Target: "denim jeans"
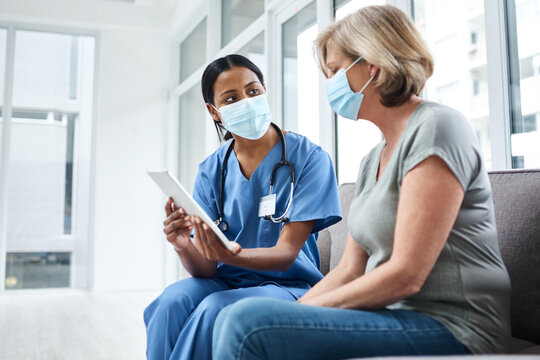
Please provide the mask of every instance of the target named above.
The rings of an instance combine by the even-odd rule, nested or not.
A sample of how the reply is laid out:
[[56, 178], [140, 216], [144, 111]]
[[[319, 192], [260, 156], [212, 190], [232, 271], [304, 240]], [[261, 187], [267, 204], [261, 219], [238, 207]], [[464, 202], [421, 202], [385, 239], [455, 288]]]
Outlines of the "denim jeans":
[[293, 303], [296, 299], [290, 291], [295, 290], [299, 295], [307, 289], [295, 289], [282, 287], [270, 282], [263, 283], [256, 281], [237, 279], [227, 281], [217, 278], [212, 279], [188, 278], [169, 285], [158, 298], [153, 301], [144, 311], [144, 320], [147, 331], [147, 358], [151, 360], [172, 359], [176, 360], [189, 359], [203, 360], [211, 358], [212, 331], [215, 319], [222, 308], [239, 300], [250, 296], [279, 298]]
[[374, 311], [348, 310], [312, 306], [288, 302], [275, 299], [252, 298], [242, 300], [223, 309], [217, 318], [213, 334], [213, 360], [231, 359], [281, 359], [311, 360], [322, 359], [345, 359], [357, 357], [412, 355], [431, 355], [470, 354], [469, 350], [463, 346], [443, 324], [431, 317], [407, 310], [390, 310], [386, 309]]

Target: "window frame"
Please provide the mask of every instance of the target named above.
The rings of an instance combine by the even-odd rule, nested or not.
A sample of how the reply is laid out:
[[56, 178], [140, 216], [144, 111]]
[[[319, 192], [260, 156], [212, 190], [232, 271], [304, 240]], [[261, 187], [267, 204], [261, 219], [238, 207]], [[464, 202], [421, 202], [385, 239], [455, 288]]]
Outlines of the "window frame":
[[[7, 182], [9, 174], [10, 149], [11, 145], [11, 129], [13, 109], [13, 97], [16, 31], [28, 31], [90, 37], [94, 38], [94, 46], [92, 88], [91, 115], [85, 122], [78, 121], [74, 135], [78, 142], [74, 150], [73, 184], [72, 195], [72, 233], [68, 235], [62, 235], [54, 245], [38, 249], [38, 251], [53, 252], [71, 252], [70, 275], [70, 288], [88, 288], [92, 286], [93, 260], [92, 248], [94, 227], [95, 191], [95, 175], [96, 128], [98, 88], [101, 35], [100, 31], [70, 27], [26, 23], [0, 20], [0, 28], [7, 29], [6, 44], [6, 57], [4, 83], [4, 95], [2, 109], [2, 137], [0, 155], [0, 293], [7, 291], [5, 287], [7, 244], [7, 231], [6, 227], [7, 213]], [[66, 109], [60, 109], [62, 113], [71, 113], [75, 110], [80, 115], [79, 106], [66, 105]], [[37, 249], [26, 249], [22, 248], [20, 252], [33, 252]], [[34, 291], [45, 291], [48, 289], [37, 289]], [[10, 249], [11, 253], [18, 249]]]

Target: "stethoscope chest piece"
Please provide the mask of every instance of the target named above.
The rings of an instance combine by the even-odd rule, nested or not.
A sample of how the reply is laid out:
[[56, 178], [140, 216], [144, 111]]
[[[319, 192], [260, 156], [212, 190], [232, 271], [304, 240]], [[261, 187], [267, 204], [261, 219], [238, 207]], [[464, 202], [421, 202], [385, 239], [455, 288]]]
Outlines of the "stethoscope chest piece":
[[227, 222], [221, 218], [219, 218], [219, 219], [215, 221], [215, 223], [222, 232], [226, 232], [227, 231], [229, 227]]

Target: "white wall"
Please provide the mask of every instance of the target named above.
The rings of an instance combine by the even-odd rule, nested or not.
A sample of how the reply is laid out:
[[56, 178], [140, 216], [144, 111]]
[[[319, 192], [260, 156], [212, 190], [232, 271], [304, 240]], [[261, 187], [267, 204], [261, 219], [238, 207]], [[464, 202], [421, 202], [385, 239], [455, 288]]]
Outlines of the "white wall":
[[96, 28], [111, 27], [118, 27], [141, 28], [146, 30], [169, 31], [171, 22], [172, 0], [158, 0], [136, 1], [137, 5], [127, 2], [112, 0], [0, 0], [0, 17], [9, 20], [23, 20], [32, 23], [44, 23], [58, 25], [81, 26]]
[[164, 254], [166, 242], [162, 230], [164, 197], [146, 174], [146, 170], [164, 168], [166, 163], [167, 90], [170, 85], [170, 27], [173, 11], [170, 1], [163, 0], [162, 6], [154, 6], [162, 0], [138, 1], [136, 5], [121, 2], [98, 0], [0, 0], [0, 20], [33, 25], [50, 25], [95, 30], [101, 34], [97, 47], [99, 58], [96, 67], [98, 78], [94, 157], [94, 190], [90, 195], [89, 207], [93, 203], [90, 249], [91, 258], [90, 273], [90, 288], [100, 290], [156, 289], [164, 286], [165, 272]]
[[169, 67], [169, 42], [167, 36], [143, 31], [117, 30], [103, 30], [101, 38], [98, 99], [95, 180], [94, 256], [93, 283], [95, 289], [141, 289], [162, 287], [164, 277], [164, 249], [165, 241], [162, 231], [164, 197], [146, 174], [146, 170], [164, 168], [166, 161], [166, 122], [167, 110], [166, 101]]

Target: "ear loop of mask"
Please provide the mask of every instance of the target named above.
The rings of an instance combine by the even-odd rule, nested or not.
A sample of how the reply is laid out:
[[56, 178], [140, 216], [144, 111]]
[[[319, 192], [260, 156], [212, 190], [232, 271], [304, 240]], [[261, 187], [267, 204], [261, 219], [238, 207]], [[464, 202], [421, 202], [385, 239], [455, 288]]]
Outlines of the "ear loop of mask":
[[[221, 113], [219, 109], [217, 108], [212, 104], [209, 104], [219, 113]], [[219, 119], [214, 118], [214, 121], [221, 123], [222, 121]]]
[[350, 65], [349, 66], [345, 71], [346, 72], [351, 68], [364, 57], [362, 56], [361, 56], [358, 58]]
[[359, 93], [363, 93], [363, 92], [367, 86], [368, 86], [375, 76], [376, 75], [376, 71], [370, 78], [359, 92]]
[[[363, 93], [363, 92], [367, 86], [368, 86], [375, 76], [376, 74], [376, 72], [374, 72], [372, 76], [370, 78], [358, 93]], [[363, 58], [363, 56], [361, 56], [353, 62], [345, 71], [345, 73], [353, 66]]]

